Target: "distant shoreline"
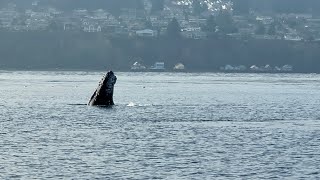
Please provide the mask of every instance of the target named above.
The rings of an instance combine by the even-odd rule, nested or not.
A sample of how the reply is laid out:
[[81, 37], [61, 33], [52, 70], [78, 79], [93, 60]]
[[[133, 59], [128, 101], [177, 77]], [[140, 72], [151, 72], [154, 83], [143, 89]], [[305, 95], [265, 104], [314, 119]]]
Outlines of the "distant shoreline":
[[[226, 38], [226, 39], [217, 38], [202, 40], [183, 39], [175, 40], [164, 38], [157, 39], [147, 38], [127, 38], [123, 37], [113, 38], [102, 38], [97, 34], [55, 33], [40, 32], [38, 33], [0, 33], [0, 55], [1, 53], [0, 66], [1, 69], [35, 71], [39, 70], [54, 71], [106, 71], [110, 69], [117, 71], [129, 72], [132, 65], [137, 62], [148, 68], [158, 62], [164, 62], [167, 71], [172, 72], [176, 64], [183, 64], [187, 72], [219, 72], [230, 73], [224, 70], [220, 70], [220, 68], [229, 65], [235, 68], [242, 66], [246, 66], [246, 71], [240, 71], [240, 73], [266, 73], [264, 72], [251, 72], [250, 67], [254, 66], [259, 68], [268, 66], [273, 68], [288, 65], [292, 65], [293, 69], [292, 73], [320, 73], [320, 43], [312, 42], [291, 42], [280, 40], [257, 40], [253, 39], [246, 41]], [[228, 69], [233, 73], [238, 73], [233, 69]]]
[[298, 72], [294, 71], [290, 72], [264, 72], [244, 71], [195, 71], [165, 71], [161, 72], [143, 71], [134, 71], [126, 70], [106, 69], [81, 69], [73, 68], [75, 69], [69, 68], [62, 69], [50, 68], [36, 68], [32, 69], [14, 68], [0, 68], [0, 72], [3, 71], [16, 72], [43, 72], [41, 71], [48, 72], [106, 72], [110, 70], [121, 73], [156, 73], [174, 73], [178, 74], [197, 73], [215, 73], [220, 74], [218, 73], [227, 74], [320, 74], [316, 72]]

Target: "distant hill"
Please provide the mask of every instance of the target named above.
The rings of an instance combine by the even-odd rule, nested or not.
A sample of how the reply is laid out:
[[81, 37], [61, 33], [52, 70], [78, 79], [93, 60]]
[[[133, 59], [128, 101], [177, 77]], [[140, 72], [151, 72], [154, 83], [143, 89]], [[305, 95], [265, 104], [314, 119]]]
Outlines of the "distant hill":
[[311, 12], [315, 12], [320, 10], [320, 1], [318, 0], [230, 0], [234, 2], [234, 8], [237, 14], [238, 13], [247, 13], [250, 9], [267, 12], [286, 13], [298, 13]]
[[[143, 8], [142, 0], [38, 0], [38, 4], [44, 6], [48, 5], [53, 6], [60, 9], [67, 10], [71, 10], [79, 8], [94, 9], [103, 9], [114, 10], [118, 10], [121, 8]], [[32, 6], [32, 2], [35, 2], [35, 0], [0, 0], [0, 6], [4, 6], [11, 2], [16, 4], [18, 8], [28, 8]]]
[[[251, 9], [260, 11], [264, 11], [284, 13], [291, 13], [316, 12], [320, 12], [320, 0], [223, 0], [226, 1], [233, 1], [236, 13], [247, 13]], [[49, 5], [54, 6], [60, 9], [66, 10], [70, 10], [79, 8], [94, 9], [105, 9], [116, 12], [122, 8], [143, 8], [143, 0], [38, 0], [39, 4], [44, 5]], [[29, 8], [34, 0], [0, 0], [0, 6], [4, 6], [10, 2], [16, 3], [19, 8]], [[154, 0], [149, 0], [152, 2], [157, 2]], [[196, 0], [199, 1], [206, 1], [204, 0]]]
[[234, 66], [244, 65], [247, 67], [254, 65], [261, 67], [266, 65], [283, 67], [282, 66], [288, 64], [293, 66], [295, 72], [320, 73], [320, 43], [299, 41], [295, 42], [282, 40], [266, 40], [252, 39], [244, 41], [226, 38], [215, 38], [203, 40], [187, 39], [170, 39], [162, 36], [158, 39], [142, 38], [112, 37], [104, 38], [100, 33], [77, 33], [73, 32], [60, 34], [62, 32], [25, 32], [21, 33], [9, 32], [2, 32], [0, 35], [0, 52], [1, 56], [0, 63], [0, 69], [10, 69], [14, 68], [21, 69], [54, 69], [58, 68], [63, 69], [103, 69], [106, 67], [120, 71], [126, 71], [130, 70], [130, 66], [139, 58], [145, 66], [150, 66], [160, 60], [166, 63], [166, 67], [171, 68], [178, 63], [182, 63], [187, 67], [189, 71], [216, 71], [228, 64]]

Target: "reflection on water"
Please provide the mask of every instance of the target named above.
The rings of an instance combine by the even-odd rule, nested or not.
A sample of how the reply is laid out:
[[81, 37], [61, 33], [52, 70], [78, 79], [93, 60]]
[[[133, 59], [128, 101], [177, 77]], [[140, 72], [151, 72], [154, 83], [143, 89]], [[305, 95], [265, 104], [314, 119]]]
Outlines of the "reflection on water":
[[319, 110], [320, 100], [320, 75], [284, 74], [217, 74], [119, 73], [114, 98], [117, 105], [111, 108], [99, 108], [85, 106], [103, 74], [99, 72], [7, 72], [1, 71], [0, 76], [0, 129], [0, 179], [20, 178], [25, 179], [69, 178], [82, 179], [104, 178], [117, 179], [149, 179], [153, 178], [182, 179], [271, 179], [297, 178], [314, 179], [319, 177], [320, 167], [320, 114]]

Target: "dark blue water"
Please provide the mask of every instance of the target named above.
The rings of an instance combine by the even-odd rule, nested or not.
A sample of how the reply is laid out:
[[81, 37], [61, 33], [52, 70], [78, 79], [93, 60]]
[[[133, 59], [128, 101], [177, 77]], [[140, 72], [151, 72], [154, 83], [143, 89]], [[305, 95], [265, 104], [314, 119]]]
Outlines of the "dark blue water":
[[112, 108], [98, 108], [85, 106], [103, 76], [103, 72], [20, 72], [0, 71], [0, 179], [137, 179], [295, 179], [316, 179], [320, 177], [320, 75], [286, 74], [226, 74], [142, 73], [116, 73], [118, 80], [115, 89], [114, 101], [117, 105]]

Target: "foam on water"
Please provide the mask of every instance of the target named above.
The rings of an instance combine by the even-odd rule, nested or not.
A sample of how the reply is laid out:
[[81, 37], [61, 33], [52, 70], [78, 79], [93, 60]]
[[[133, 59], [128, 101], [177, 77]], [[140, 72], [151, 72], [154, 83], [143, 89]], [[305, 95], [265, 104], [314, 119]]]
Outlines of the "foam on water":
[[137, 106], [136, 105], [136, 104], [132, 102], [131, 102], [126, 106], [131, 107]]

